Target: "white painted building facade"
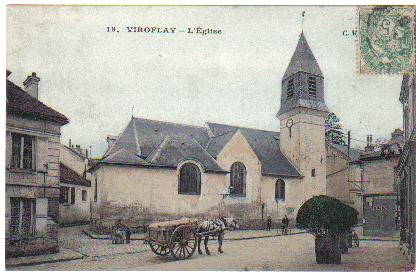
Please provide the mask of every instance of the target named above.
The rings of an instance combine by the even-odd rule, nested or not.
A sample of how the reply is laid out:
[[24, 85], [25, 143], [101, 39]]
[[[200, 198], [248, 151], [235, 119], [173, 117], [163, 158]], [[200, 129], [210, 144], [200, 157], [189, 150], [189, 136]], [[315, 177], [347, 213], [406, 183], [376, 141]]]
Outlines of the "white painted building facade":
[[72, 225], [86, 223], [90, 222], [90, 211], [92, 199], [91, 196], [91, 173], [87, 172], [88, 166], [88, 159], [85, 154], [82, 153], [80, 148], [69, 146], [61, 145], [61, 150], [60, 154], [61, 162], [61, 172], [60, 201], [59, 208], [60, 212], [59, 217], [59, 223], [62, 225]]

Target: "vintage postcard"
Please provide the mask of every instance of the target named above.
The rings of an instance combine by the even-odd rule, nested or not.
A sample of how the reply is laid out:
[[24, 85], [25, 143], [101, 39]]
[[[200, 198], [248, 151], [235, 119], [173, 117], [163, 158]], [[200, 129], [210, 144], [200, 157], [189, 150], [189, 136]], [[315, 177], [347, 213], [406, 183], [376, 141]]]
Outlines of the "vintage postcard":
[[142, 5], [7, 5], [6, 10], [6, 72], [5, 109], [5, 219], [5, 270], [182, 270], [243, 271], [247, 270], [302, 271], [340, 270], [345, 271], [409, 271], [415, 268], [416, 138], [415, 11], [413, 6], [229, 6]]

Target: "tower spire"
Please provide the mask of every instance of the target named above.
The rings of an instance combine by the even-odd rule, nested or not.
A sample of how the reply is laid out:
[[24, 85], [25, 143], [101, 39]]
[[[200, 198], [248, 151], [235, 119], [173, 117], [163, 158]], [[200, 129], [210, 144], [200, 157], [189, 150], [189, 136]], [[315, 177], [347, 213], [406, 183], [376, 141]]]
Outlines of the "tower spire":
[[295, 51], [293, 54], [287, 69], [283, 77], [285, 79], [290, 76], [298, 72], [304, 72], [323, 77], [323, 75], [306, 39], [303, 32], [300, 35]]
[[297, 108], [308, 108], [326, 112], [327, 108], [324, 97], [324, 77], [308, 43], [303, 32], [300, 35], [297, 45], [282, 80], [282, 89], [280, 109], [279, 108], [278, 116]]

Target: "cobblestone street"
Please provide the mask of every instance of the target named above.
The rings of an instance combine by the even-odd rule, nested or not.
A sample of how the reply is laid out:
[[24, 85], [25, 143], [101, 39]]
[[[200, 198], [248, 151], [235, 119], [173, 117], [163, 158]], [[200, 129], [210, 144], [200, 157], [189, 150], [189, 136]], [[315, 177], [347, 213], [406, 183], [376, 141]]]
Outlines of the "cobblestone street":
[[154, 255], [143, 241], [134, 241], [127, 245], [112, 245], [110, 240], [94, 240], [83, 234], [80, 227], [61, 228], [61, 239], [62, 247], [69, 248], [83, 254], [85, 258], [78, 260], [13, 268], [12, 270], [373, 270], [398, 271], [409, 270], [413, 268], [400, 253], [398, 247], [398, 241], [362, 241], [359, 248], [350, 249], [348, 254], [342, 255], [342, 265], [319, 265], [315, 263], [314, 246], [313, 236], [307, 234], [303, 234], [246, 240], [224, 242], [224, 255], [216, 251], [218, 241], [210, 241], [209, 245], [212, 255], [200, 255], [196, 252], [191, 258], [183, 261], [175, 261], [170, 257], [161, 257]]

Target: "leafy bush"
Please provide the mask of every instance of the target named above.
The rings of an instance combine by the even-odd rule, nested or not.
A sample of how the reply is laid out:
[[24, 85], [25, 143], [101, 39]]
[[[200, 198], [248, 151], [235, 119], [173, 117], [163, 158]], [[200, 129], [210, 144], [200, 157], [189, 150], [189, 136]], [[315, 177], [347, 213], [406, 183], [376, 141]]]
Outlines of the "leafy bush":
[[343, 203], [339, 200], [335, 198], [323, 195], [315, 196], [305, 202], [300, 208], [297, 215], [296, 220], [297, 225], [299, 228], [306, 229], [315, 234], [328, 232], [335, 233], [341, 233], [349, 231], [351, 227], [352, 227], [356, 224], [358, 216], [358, 212], [353, 208]]

